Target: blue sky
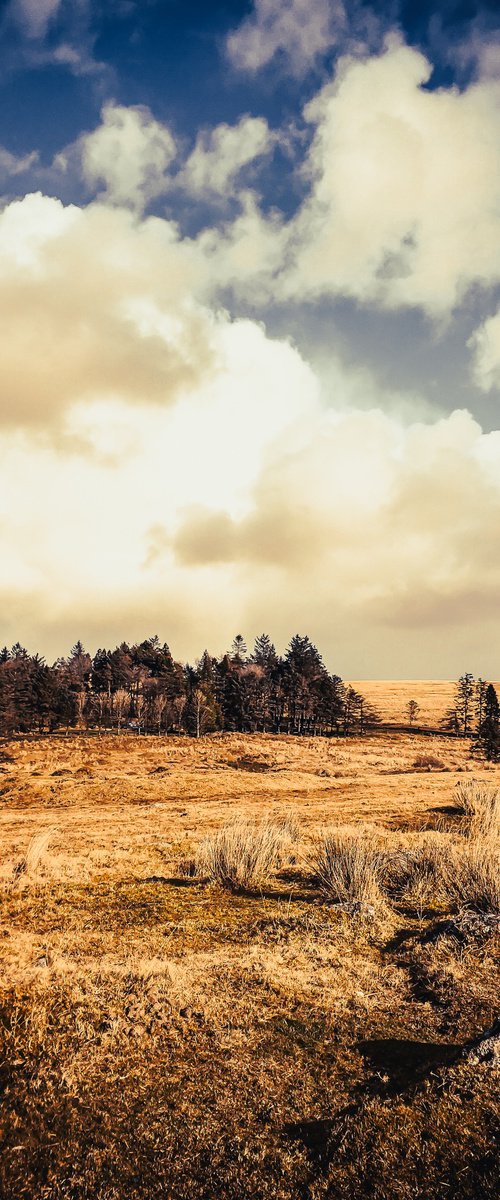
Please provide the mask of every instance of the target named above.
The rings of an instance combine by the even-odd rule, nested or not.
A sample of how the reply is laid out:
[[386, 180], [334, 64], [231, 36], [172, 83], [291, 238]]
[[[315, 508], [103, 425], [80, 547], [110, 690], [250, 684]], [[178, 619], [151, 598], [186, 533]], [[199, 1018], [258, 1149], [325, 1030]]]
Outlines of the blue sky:
[[500, 21], [496, 4], [352, 3], [348, 0], [306, 0], [203, 3], [118, 0], [4, 0], [0, 5], [0, 240], [3, 353], [0, 357], [0, 433], [3, 467], [0, 500], [4, 642], [19, 638], [53, 657], [81, 636], [91, 646], [158, 631], [179, 655], [191, 658], [206, 645], [221, 651], [240, 628], [249, 640], [266, 627], [280, 646], [299, 628], [319, 641], [332, 668], [351, 678], [457, 675], [463, 668], [498, 677], [500, 662], [494, 647], [500, 580]]

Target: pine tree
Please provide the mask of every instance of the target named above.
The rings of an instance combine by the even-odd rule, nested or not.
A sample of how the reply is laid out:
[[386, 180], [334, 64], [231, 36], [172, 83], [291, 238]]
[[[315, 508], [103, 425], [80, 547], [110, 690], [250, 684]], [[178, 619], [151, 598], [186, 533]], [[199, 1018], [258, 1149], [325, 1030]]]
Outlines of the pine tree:
[[263, 667], [266, 671], [270, 671], [277, 665], [278, 659], [275, 647], [271, 640], [267, 634], [263, 634], [258, 637], [255, 640], [253, 653], [251, 657], [253, 662], [257, 665]]
[[500, 707], [496, 691], [492, 684], [488, 684], [485, 691], [484, 704], [484, 715], [478, 733], [478, 737], [475, 749], [485, 757], [487, 761], [499, 761], [500, 757]]
[[456, 685], [453, 705], [448, 709], [442, 722], [442, 727], [459, 736], [465, 737], [470, 736], [473, 726], [475, 686], [474, 676], [470, 673], [466, 673], [459, 678]]
[[488, 686], [486, 681], [481, 678], [478, 678], [475, 687], [474, 705], [475, 709], [476, 725], [478, 730], [480, 729], [484, 714], [484, 708], [487, 689]]
[[233, 662], [240, 665], [244, 665], [247, 654], [247, 647], [244, 639], [241, 634], [237, 634], [234, 639], [231, 647], [230, 656]]

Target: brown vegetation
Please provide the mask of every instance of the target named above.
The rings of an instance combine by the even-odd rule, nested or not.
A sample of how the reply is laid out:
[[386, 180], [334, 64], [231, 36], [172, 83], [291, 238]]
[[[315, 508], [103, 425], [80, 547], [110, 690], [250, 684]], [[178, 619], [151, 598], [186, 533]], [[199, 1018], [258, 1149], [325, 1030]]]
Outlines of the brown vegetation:
[[[472, 762], [466, 741], [414, 734], [340, 740], [233, 734], [198, 740], [129, 737], [23, 739], [4, 745], [1, 768], [2, 865], [0, 1076], [3, 1106], [0, 1193], [8, 1200], [157, 1200], [158, 1196], [180, 1200], [327, 1200], [376, 1196], [378, 1200], [474, 1200], [497, 1195], [498, 1077], [487, 1064], [473, 1063], [461, 1049], [491, 1025], [497, 1012], [500, 977], [498, 950], [498, 765]], [[413, 765], [422, 754], [440, 763], [423, 769]]]

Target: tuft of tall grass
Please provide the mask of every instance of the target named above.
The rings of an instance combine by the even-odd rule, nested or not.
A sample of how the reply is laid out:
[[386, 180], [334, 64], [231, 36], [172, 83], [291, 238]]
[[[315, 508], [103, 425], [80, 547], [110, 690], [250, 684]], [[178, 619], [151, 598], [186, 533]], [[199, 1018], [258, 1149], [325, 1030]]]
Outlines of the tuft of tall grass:
[[460, 907], [472, 909], [479, 912], [500, 914], [500, 857], [498, 845], [495, 846], [491, 838], [482, 839], [476, 838], [453, 851], [448, 860], [448, 887], [450, 896]]
[[336, 828], [331, 830], [327, 830], [319, 837], [311, 864], [320, 884], [322, 891], [330, 898], [341, 903], [367, 905], [376, 904], [381, 898], [381, 890], [382, 858], [380, 850], [363, 831], [355, 831]]
[[41, 830], [37, 833], [33, 835], [29, 843], [26, 853], [14, 867], [13, 874], [15, 878], [24, 875], [31, 875], [35, 873], [48, 848], [49, 843], [55, 831], [53, 826]]
[[459, 781], [456, 786], [455, 793], [455, 804], [463, 818], [463, 826], [462, 831], [468, 838], [497, 839], [500, 834], [500, 789], [489, 787], [477, 780]]
[[266, 821], [256, 824], [244, 819], [238, 819], [223, 826], [213, 834], [204, 839], [199, 848], [196, 860], [197, 872], [208, 876], [211, 881], [232, 892], [243, 891], [265, 879], [268, 873], [282, 866], [290, 840], [290, 832], [281, 825]]
[[444, 902], [448, 899], [448, 846], [443, 844], [442, 840], [426, 839], [418, 845], [394, 847], [386, 850], [383, 857], [382, 886], [389, 896], [405, 904], [420, 908]]

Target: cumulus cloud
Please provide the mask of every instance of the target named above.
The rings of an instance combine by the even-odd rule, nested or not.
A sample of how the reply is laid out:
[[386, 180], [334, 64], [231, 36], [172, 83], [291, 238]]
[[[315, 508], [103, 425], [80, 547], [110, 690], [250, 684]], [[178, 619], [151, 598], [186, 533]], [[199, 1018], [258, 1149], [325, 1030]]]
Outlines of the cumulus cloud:
[[209, 381], [214, 353], [215, 318], [194, 299], [200, 278], [200, 266], [191, 254], [189, 244], [180, 242], [172, 224], [154, 218], [138, 222], [130, 212], [97, 204], [81, 209], [35, 193], [8, 205], [0, 216], [0, 318], [4, 335], [0, 365], [0, 423], [9, 424], [59, 425], [68, 407], [78, 402], [118, 398], [129, 403], [170, 405], [181, 389], [188, 389], [202, 377]]
[[[500, 568], [500, 434], [484, 434], [468, 414], [460, 411], [438, 422], [405, 427], [379, 410], [336, 413], [321, 404], [314, 375], [292, 347], [268, 339], [261, 328], [248, 321], [222, 325], [216, 372], [208, 389], [202, 384], [169, 409], [87, 405], [73, 412], [74, 427], [101, 444], [128, 446], [115, 461], [60, 450], [23, 433], [1, 433], [0, 551], [2, 555], [2, 602], [30, 622], [36, 609], [44, 649], [59, 650], [66, 630], [68, 644], [78, 635], [101, 641], [145, 634], [157, 625], [172, 642], [176, 653], [191, 657], [206, 643], [223, 650], [232, 629], [243, 626], [250, 636], [267, 626], [281, 643], [298, 627], [307, 629], [324, 647], [329, 662], [345, 674], [396, 673], [413, 661], [418, 674], [447, 671], [439, 654], [443, 627], [453, 628], [453, 647], [480, 647], [485, 628], [496, 621]], [[425, 632], [426, 657], [415, 631]]]
[[27, 172], [38, 165], [39, 161], [39, 155], [36, 150], [28, 154], [19, 156], [12, 153], [4, 147], [0, 146], [0, 179], [6, 182], [10, 179]]
[[[344, 60], [334, 81], [306, 110], [315, 133], [303, 172], [310, 192], [293, 218], [262, 212], [256, 194], [244, 186], [238, 217], [189, 239], [170, 221], [142, 215], [143, 206], [169, 185], [175, 148], [170, 133], [144, 109], [105, 108], [102, 125], [79, 144], [89, 185], [105, 188], [101, 199], [82, 208], [37, 194], [6, 205], [0, 215], [0, 403], [2, 608], [12, 616], [12, 637], [32, 635], [49, 655], [81, 635], [92, 642], [147, 635], [156, 625], [179, 654], [191, 658], [205, 644], [223, 650], [232, 629], [256, 634], [267, 625], [279, 642], [304, 625], [342, 674], [456, 673], [456, 660], [440, 658], [443, 626], [454, 628], [452, 654], [478, 652], [496, 618], [500, 580], [500, 433], [485, 434], [467, 412], [409, 424], [383, 411], [384, 400], [367, 370], [347, 371], [329, 344], [331, 393], [290, 341], [270, 338], [262, 324], [218, 310], [213, 297], [239, 280], [245, 299], [309, 301], [327, 294], [393, 307], [417, 305], [433, 316], [447, 314], [472, 282], [489, 286], [500, 278], [498, 86], [490, 80], [459, 91], [426, 91], [429, 66], [420, 54], [392, 41], [384, 55]], [[238, 172], [268, 150], [271, 137], [266, 122], [248, 117], [201, 136], [184, 170], [193, 194], [202, 197], [235, 187]], [[478, 382], [485, 388], [500, 380], [500, 319], [498, 312], [479, 327], [472, 345]], [[492, 675], [492, 663], [470, 658], [463, 664]], [[424, 631], [430, 658], [423, 656], [415, 632]]]
[[193, 150], [186, 163], [178, 180], [187, 191], [201, 198], [213, 195], [226, 196], [234, 187], [235, 183], [243, 168], [270, 153], [275, 140], [265, 119], [259, 117], [245, 116], [235, 125], [221, 124], [213, 129], [199, 133]]
[[469, 344], [473, 352], [474, 360], [473, 369], [476, 382], [484, 392], [500, 386], [500, 309], [495, 314], [485, 320], [472, 337]]
[[243, 191], [238, 194], [240, 212], [234, 220], [204, 229], [197, 239], [197, 249], [207, 265], [212, 291], [216, 294], [221, 289], [230, 287], [247, 301], [266, 304], [273, 295], [277, 295], [283, 288], [280, 278], [284, 273], [289, 241], [289, 229], [278, 212], [262, 215], [257, 197], [253, 192]]
[[82, 170], [85, 181], [92, 187], [103, 186], [102, 198], [114, 204], [128, 206], [140, 211], [153, 199], [167, 190], [169, 183], [167, 172], [176, 154], [175, 142], [169, 130], [154, 118], [147, 107], [140, 106], [128, 107], [109, 102], [103, 106], [101, 125], [80, 139]]
[[17, 33], [15, 51], [9, 59], [9, 68], [18, 70], [25, 66], [39, 68], [51, 64], [67, 67], [73, 74], [84, 75], [99, 72], [104, 75], [106, 68], [94, 59], [94, 47], [96, 31], [92, 18], [95, 14], [95, 7], [90, 0], [10, 0], [6, 0], [0, 20], [1, 32], [7, 35], [6, 42], [14, 29]]
[[[267, 625], [279, 641], [303, 625], [324, 647], [330, 663], [345, 674], [392, 673], [408, 663], [398, 639], [419, 628], [436, 654], [443, 625], [453, 625], [455, 645], [477, 647], [496, 612], [500, 575], [500, 434], [485, 434], [467, 413], [408, 426], [381, 411], [378, 391], [365, 373], [366, 411], [353, 411], [351, 374], [337, 364], [335, 408], [326, 403], [314, 371], [290, 343], [270, 338], [259, 323], [215, 315], [195, 298], [206, 288], [205, 259], [166, 222], [94, 203], [84, 211], [38, 195], [7, 206], [0, 218], [0, 314], [4, 336], [0, 368], [2, 481], [0, 491], [1, 601], [12, 614], [12, 637], [31, 633], [49, 656], [79, 636], [100, 642], [145, 635], [157, 626], [172, 642], [176, 653], [192, 658], [204, 643], [223, 650], [232, 629], [243, 627], [251, 635]], [[39, 431], [56, 421], [60, 436], [51, 440]], [[372, 658], [361, 660], [361, 648], [372, 641]], [[418, 674], [434, 668], [420, 657]]]
[[392, 306], [419, 305], [432, 314], [450, 311], [473, 281], [489, 285], [500, 276], [500, 158], [500, 86], [490, 80], [459, 93], [456, 89], [424, 90], [432, 69], [422, 54], [391, 40], [383, 56], [343, 63], [336, 80], [309, 105], [306, 115], [317, 127], [307, 166], [312, 182], [311, 193], [295, 223], [295, 266], [287, 283], [292, 290], [346, 294]]
[[254, 72], [269, 64], [278, 53], [285, 57], [292, 72], [297, 75], [302, 75], [327, 48], [346, 30], [347, 20], [344, 4], [339, 0], [291, 0], [285, 5], [279, 0], [255, 0], [254, 11], [239, 27], [228, 36], [226, 47], [231, 62], [238, 69]]
[[[473, 284], [488, 288], [500, 278], [500, 83], [490, 77], [461, 91], [455, 88], [427, 89], [432, 67], [425, 57], [392, 35], [382, 54], [341, 59], [333, 80], [306, 106], [305, 117], [315, 130], [311, 146], [299, 170], [309, 190], [296, 216], [281, 225], [279, 265], [271, 258], [268, 269], [268, 295], [285, 299], [316, 299], [322, 296], [345, 296], [386, 308], [419, 307], [435, 318], [448, 315]], [[231, 261], [238, 263], [238, 240], [245, 244], [247, 223], [234, 224], [224, 240], [219, 230], [216, 267], [226, 283]], [[272, 240], [277, 222], [255, 211], [251, 217], [261, 245]], [[250, 268], [242, 280], [243, 290], [251, 286]]]
[[500, 435], [484, 435], [468, 413], [458, 411], [431, 425], [416, 424], [406, 429], [379, 410], [364, 413], [320, 414], [302, 445], [276, 458], [263, 471], [255, 490], [253, 507], [238, 521], [220, 509], [189, 512], [177, 531], [173, 544], [178, 561], [188, 567], [237, 564], [246, 577], [250, 591], [259, 589], [250, 581], [273, 576], [277, 607], [291, 593], [299, 609], [316, 614], [329, 605], [332, 613], [351, 613], [353, 624], [381, 627], [394, 625], [409, 629], [464, 622], [473, 594], [482, 617], [493, 616], [500, 583]]

